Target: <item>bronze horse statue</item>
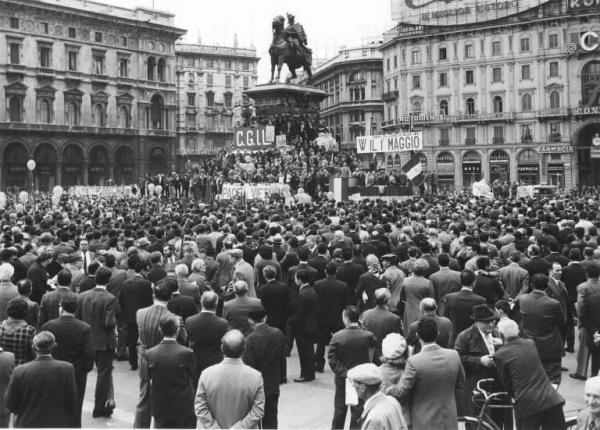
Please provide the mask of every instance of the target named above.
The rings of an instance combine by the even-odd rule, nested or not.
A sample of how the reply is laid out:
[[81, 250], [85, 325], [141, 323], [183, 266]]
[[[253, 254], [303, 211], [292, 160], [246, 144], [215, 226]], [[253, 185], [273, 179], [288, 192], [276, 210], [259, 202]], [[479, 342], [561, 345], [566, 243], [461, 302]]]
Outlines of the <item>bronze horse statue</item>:
[[[284, 24], [285, 18], [279, 15], [274, 18], [272, 23], [273, 39], [269, 52], [271, 59], [271, 82], [279, 82], [280, 78], [281, 69], [284, 63], [287, 65], [291, 73], [291, 79], [297, 79], [296, 70], [302, 67], [307, 74], [309, 78], [312, 77], [311, 65], [312, 61], [312, 54], [304, 48], [300, 48], [303, 52], [298, 52], [298, 49], [286, 39], [286, 35], [284, 29]], [[277, 78], [274, 79], [275, 66], [277, 66]]]

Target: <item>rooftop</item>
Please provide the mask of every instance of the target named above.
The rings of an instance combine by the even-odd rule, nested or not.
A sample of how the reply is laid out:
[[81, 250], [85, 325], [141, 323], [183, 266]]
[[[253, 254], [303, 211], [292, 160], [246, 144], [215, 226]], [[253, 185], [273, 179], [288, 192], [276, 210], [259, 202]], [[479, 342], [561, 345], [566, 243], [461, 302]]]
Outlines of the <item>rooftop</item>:
[[256, 55], [256, 48], [244, 48], [213, 45], [192, 44], [186, 43], [176, 43], [176, 53], [184, 53], [208, 55], [239, 57], [250, 58], [258, 60], [259, 59]]
[[383, 58], [380, 49], [380, 41], [370, 44], [352, 48], [343, 48], [339, 50], [337, 55], [320, 63], [313, 71], [313, 74], [320, 73], [333, 66], [347, 62], [351, 62], [373, 60], [378, 60], [382, 61]]

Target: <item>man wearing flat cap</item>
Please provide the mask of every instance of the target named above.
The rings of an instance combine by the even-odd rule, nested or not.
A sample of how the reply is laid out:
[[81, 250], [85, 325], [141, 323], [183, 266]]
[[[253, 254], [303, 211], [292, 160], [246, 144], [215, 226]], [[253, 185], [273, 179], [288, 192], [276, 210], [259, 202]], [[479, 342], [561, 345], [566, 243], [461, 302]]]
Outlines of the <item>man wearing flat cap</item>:
[[257, 296], [255, 287], [254, 270], [253, 266], [246, 262], [243, 258], [243, 250], [239, 248], [234, 248], [229, 251], [233, 264], [233, 281], [241, 280], [246, 281], [248, 288], [248, 297], [256, 298]]
[[16, 415], [15, 428], [31, 427], [36, 428], [44, 427], [59, 428], [74, 427], [77, 408], [77, 398], [73, 364], [53, 359], [51, 353], [55, 345], [55, 339], [53, 334], [47, 331], [42, 331], [33, 338], [33, 345], [36, 355], [36, 359], [29, 363], [16, 367], [12, 375], [6, 395], [6, 405], [11, 412]]
[[380, 369], [375, 364], [369, 363], [365, 363], [356, 366], [348, 371], [347, 376], [356, 391], [359, 398], [364, 401], [364, 409], [360, 418], [361, 430], [376, 428], [382, 430], [403, 430], [407, 428], [400, 405], [394, 398], [383, 393], [379, 390], [382, 380]]

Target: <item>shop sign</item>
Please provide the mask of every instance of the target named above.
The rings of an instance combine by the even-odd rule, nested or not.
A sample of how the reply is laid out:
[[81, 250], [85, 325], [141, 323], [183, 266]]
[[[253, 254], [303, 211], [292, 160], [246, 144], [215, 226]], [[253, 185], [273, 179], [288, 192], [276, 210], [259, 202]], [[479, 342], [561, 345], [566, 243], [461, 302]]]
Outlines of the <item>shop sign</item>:
[[438, 162], [436, 168], [436, 173], [439, 175], [454, 175], [455, 168], [454, 163], [448, 163], [446, 162], [442, 163]]
[[581, 107], [573, 109], [573, 114], [576, 115], [600, 115], [600, 106], [593, 106], [591, 107]]
[[481, 172], [481, 165], [480, 163], [478, 164], [463, 164], [463, 174], [480, 174]]
[[260, 126], [255, 128], [236, 128], [234, 131], [235, 140], [234, 145], [236, 149], [253, 150], [268, 149], [273, 147], [275, 141], [273, 127]]
[[568, 0], [567, 5], [568, 3], [568, 12], [577, 12], [582, 13], [596, 11], [600, 8], [600, 0]]
[[385, 135], [365, 136], [357, 137], [356, 141], [357, 143], [356, 148], [358, 154], [367, 153], [390, 152], [399, 152], [418, 151], [423, 150], [423, 131], [416, 131], [414, 132], [408, 132]]
[[594, 147], [590, 149], [590, 158], [594, 158], [595, 159], [600, 158], [600, 148], [596, 147], [595, 149]]
[[500, 155], [494, 155], [490, 157], [490, 163], [508, 163], [509, 161], [508, 155], [507, 154], [504, 154]]
[[529, 174], [532, 173], [536, 173], [536, 175], [539, 171], [539, 165], [535, 164], [522, 164], [517, 166], [517, 169], [518, 173], [525, 173]]
[[538, 151], [542, 154], [546, 154], [567, 153], [572, 153], [573, 149], [572, 145], [543, 145], [538, 148]]
[[564, 165], [560, 164], [549, 164], [548, 167], [548, 172], [551, 173], [564, 173]]

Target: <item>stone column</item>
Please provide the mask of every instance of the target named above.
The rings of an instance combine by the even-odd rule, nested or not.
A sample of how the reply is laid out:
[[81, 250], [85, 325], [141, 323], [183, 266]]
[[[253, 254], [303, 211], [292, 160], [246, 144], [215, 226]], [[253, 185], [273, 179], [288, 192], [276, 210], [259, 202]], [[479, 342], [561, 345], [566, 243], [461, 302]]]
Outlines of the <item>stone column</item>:
[[62, 185], [62, 173], [63, 161], [62, 157], [58, 157], [56, 163], [55, 177], [56, 179], [56, 185]]
[[89, 185], [89, 181], [88, 177], [89, 173], [89, 160], [84, 158], [83, 163], [82, 180], [83, 186], [87, 186]]

